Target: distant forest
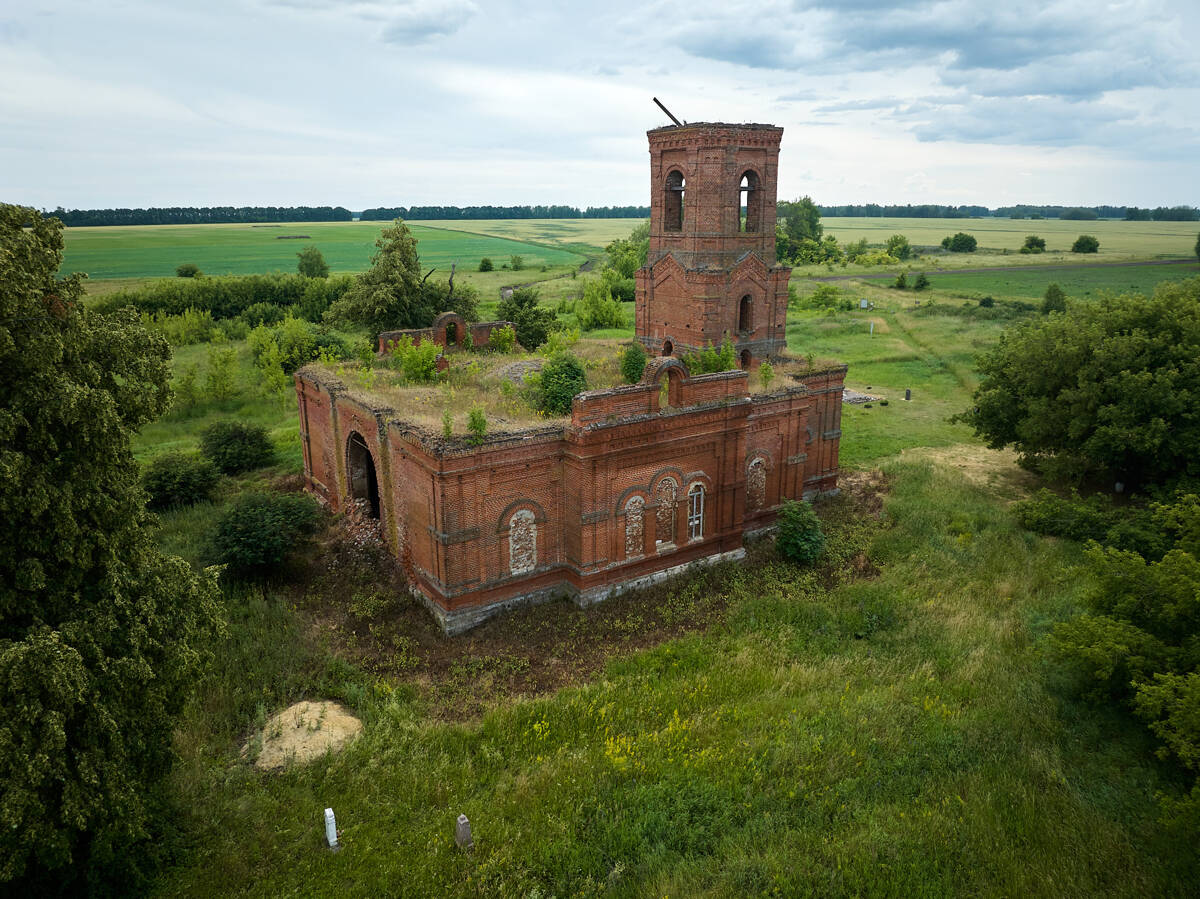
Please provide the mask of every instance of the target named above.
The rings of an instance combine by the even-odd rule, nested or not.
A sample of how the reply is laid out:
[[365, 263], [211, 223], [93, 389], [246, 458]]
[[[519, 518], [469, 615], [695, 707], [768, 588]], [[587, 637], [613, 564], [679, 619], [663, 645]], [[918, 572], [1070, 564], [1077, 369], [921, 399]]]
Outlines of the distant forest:
[[[822, 216], [829, 217], [955, 218], [985, 217], [1066, 219], [1071, 220], [1120, 219], [1135, 221], [1200, 221], [1200, 209], [1189, 206], [1147, 208], [1105, 205], [1089, 207], [1019, 205], [992, 209], [983, 205], [865, 205], [818, 206]], [[44, 213], [58, 218], [67, 226], [135, 225], [303, 222], [351, 221], [354, 216], [349, 209], [340, 206], [252, 207], [228, 207], [166, 207], [77, 210], [58, 209]], [[364, 210], [360, 217], [363, 221], [420, 220], [547, 219], [646, 219], [650, 213], [649, 206], [615, 206], [579, 208], [565, 205], [527, 206], [443, 206], [381, 207]]]
[[224, 207], [165, 207], [82, 210], [67, 210], [60, 207], [44, 213], [59, 219], [67, 226], [134, 225], [249, 223], [350, 221], [353, 217], [351, 211], [343, 207], [318, 206], [274, 207]]
[[1091, 207], [1079, 207], [1024, 205], [1001, 207], [994, 209], [985, 206], [915, 205], [881, 205], [877, 204], [826, 206], [817, 204], [823, 217], [963, 218], [977, 217], [1066, 219], [1071, 220], [1119, 219], [1142, 221], [1200, 221], [1200, 209], [1188, 206], [1146, 208], [1104, 205]]
[[382, 207], [364, 210], [360, 216], [362, 220], [391, 220], [398, 218], [409, 220], [443, 220], [524, 219], [603, 219], [648, 218], [650, 214], [650, 206], [634, 206], [588, 207], [582, 210], [576, 207], [563, 205], [540, 206], [470, 206], [466, 207], [450, 206]]

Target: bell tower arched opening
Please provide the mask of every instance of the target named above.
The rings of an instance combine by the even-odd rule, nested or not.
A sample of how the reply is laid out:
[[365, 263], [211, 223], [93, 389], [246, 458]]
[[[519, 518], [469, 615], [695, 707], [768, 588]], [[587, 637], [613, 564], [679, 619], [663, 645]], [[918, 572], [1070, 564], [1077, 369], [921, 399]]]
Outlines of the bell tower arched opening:
[[683, 227], [685, 188], [685, 180], [682, 172], [673, 169], [666, 177], [664, 187], [664, 212], [663, 227], [665, 231], [682, 231]]
[[742, 233], [755, 233], [760, 231], [762, 227], [762, 193], [757, 173], [749, 169], [741, 176], [738, 191], [739, 225], [738, 231]]

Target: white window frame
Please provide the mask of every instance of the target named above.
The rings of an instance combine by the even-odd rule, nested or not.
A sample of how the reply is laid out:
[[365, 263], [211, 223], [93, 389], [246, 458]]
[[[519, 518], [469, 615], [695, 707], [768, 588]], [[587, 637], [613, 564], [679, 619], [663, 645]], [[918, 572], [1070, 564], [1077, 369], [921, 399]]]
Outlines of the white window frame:
[[688, 491], [688, 525], [689, 541], [693, 541], [703, 539], [703, 530], [705, 495], [705, 490], [703, 484], [694, 484]]

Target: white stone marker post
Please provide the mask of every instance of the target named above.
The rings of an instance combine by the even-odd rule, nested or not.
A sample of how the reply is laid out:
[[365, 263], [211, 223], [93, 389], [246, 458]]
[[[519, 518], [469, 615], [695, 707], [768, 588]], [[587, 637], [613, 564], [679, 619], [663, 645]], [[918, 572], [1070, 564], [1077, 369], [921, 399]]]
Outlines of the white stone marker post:
[[326, 808], [324, 814], [326, 839], [330, 849], [335, 851], [340, 848], [337, 837], [336, 819], [332, 808]]
[[457, 817], [455, 838], [457, 844], [460, 849], [469, 850], [473, 848], [473, 840], [471, 832], [470, 822], [465, 814], [461, 814]]

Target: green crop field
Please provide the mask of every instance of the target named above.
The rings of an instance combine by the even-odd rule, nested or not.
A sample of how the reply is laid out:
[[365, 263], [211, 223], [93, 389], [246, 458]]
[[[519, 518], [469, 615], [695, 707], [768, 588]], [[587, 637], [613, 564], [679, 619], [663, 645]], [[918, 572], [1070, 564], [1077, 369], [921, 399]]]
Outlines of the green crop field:
[[940, 290], [964, 293], [973, 296], [986, 296], [1040, 299], [1051, 282], [1058, 283], [1069, 296], [1084, 298], [1097, 296], [1104, 292], [1115, 293], [1133, 292], [1150, 293], [1159, 282], [1200, 276], [1200, 264], [1181, 264], [1175, 265], [1085, 266], [1060, 269], [977, 272], [940, 272], [932, 276], [934, 286]]
[[464, 231], [496, 237], [581, 250], [587, 253], [597, 253], [613, 240], [626, 237], [643, 219], [569, 219], [535, 220], [516, 219], [512, 220], [442, 221], [435, 220], [421, 223], [428, 226]]
[[[1132, 222], [1109, 220], [1088, 221], [1038, 220], [1014, 220], [1001, 218], [947, 219], [829, 217], [821, 219], [826, 233], [836, 236], [841, 243], [866, 238], [869, 243], [882, 244], [891, 234], [903, 234], [916, 246], [940, 246], [941, 239], [961, 231], [974, 235], [978, 240], [979, 252], [975, 254], [953, 254], [958, 258], [967, 259], [1004, 250], [1016, 255], [1027, 235], [1039, 235], [1047, 240], [1047, 253], [1067, 252], [1078, 235], [1091, 234], [1100, 241], [1100, 255], [1106, 258], [1194, 257], [1194, 249], [1200, 222]], [[1019, 258], [1040, 261], [1037, 256]]]
[[[307, 245], [317, 245], [333, 272], [359, 272], [368, 268], [375, 242], [386, 222], [352, 222], [344, 223], [304, 223], [277, 225], [122, 226], [66, 229], [63, 271], [83, 271], [94, 279], [115, 279], [171, 277], [180, 263], [194, 263], [209, 275], [261, 273], [278, 270], [296, 271], [296, 254]], [[514, 255], [521, 255], [527, 267], [581, 264], [586, 256], [560, 247], [538, 246], [517, 240], [414, 223], [410, 225], [424, 266], [447, 270], [452, 262], [472, 270], [482, 257], [492, 257], [497, 267]]]

